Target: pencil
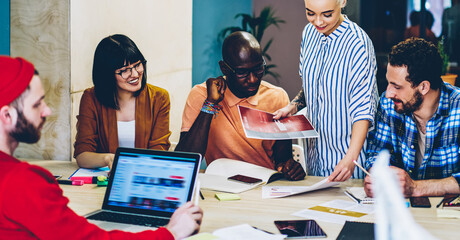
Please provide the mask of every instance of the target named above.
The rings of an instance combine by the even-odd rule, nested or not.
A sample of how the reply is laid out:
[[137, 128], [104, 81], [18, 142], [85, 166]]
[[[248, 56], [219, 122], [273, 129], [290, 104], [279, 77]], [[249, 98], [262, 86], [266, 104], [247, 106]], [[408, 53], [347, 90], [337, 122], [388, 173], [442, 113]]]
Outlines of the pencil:
[[353, 160], [353, 163], [362, 170], [363, 170], [364, 173], [370, 176], [372, 175], [365, 169], [355, 160]]
[[196, 182], [195, 192], [194, 205], [197, 206], [198, 206], [199, 202], [200, 194], [200, 182], [198, 179]]

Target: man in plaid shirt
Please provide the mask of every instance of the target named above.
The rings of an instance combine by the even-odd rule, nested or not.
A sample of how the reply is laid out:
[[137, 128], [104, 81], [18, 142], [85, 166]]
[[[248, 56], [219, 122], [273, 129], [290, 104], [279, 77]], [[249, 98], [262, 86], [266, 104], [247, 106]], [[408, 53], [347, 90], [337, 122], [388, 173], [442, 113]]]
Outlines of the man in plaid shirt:
[[[460, 163], [459, 159], [460, 151], [460, 89], [444, 83], [441, 78], [442, 59], [436, 47], [423, 39], [411, 38], [399, 43], [393, 47], [389, 56], [386, 76], [388, 83], [387, 91], [382, 95], [376, 116], [376, 125], [374, 130], [369, 133], [367, 153], [366, 168], [371, 168], [379, 152], [384, 149], [389, 150], [391, 155], [390, 163], [398, 176], [405, 196], [442, 196], [448, 193], [460, 193]], [[368, 175], [364, 180], [365, 192], [372, 197], [371, 180]]]

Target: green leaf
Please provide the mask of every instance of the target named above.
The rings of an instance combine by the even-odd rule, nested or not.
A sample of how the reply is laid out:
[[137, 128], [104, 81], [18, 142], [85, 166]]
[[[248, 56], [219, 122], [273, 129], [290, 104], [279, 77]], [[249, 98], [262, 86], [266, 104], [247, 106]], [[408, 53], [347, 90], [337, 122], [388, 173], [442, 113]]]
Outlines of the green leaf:
[[268, 51], [268, 49], [272, 43], [273, 42], [273, 38], [272, 38], [266, 43], [265, 47], [264, 47], [262, 52], [264, 53]]
[[266, 70], [270, 70], [269, 69], [277, 67], [277, 65], [273, 64], [270, 64], [266, 65]]
[[263, 56], [269, 61], [273, 60], [272, 59], [271, 56], [267, 53], [263, 53]]

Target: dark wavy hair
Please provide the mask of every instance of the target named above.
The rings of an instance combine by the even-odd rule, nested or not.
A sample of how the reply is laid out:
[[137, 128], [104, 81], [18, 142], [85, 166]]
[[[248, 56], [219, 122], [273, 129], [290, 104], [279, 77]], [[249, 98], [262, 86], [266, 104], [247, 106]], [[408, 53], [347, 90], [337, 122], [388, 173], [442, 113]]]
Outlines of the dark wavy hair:
[[120, 34], [116, 34], [104, 38], [98, 45], [95, 50], [92, 75], [96, 98], [102, 105], [119, 110], [117, 83], [115, 72], [118, 69], [141, 60], [144, 65], [144, 70], [141, 82], [141, 89], [135, 92], [133, 96], [137, 97], [146, 85], [147, 68], [145, 58], [132, 40], [127, 36]]
[[413, 87], [417, 86], [424, 80], [430, 81], [431, 89], [438, 89], [442, 84], [441, 74], [442, 68], [442, 60], [439, 51], [435, 45], [421, 38], [410, 38], [393, 46], [388, 58], [390, 66], [397, 66], [399, 67], [406, 66], [408, 74], [406, 80], [410, 82]]

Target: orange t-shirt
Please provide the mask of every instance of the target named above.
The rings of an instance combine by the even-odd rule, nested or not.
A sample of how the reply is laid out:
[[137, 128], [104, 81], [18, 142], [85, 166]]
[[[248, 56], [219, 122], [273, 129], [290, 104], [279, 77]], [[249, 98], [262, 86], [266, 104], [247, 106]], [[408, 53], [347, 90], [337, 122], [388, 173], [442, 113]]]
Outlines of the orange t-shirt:
[[[289, 98], [286, 92], [281, 88], [264, 81], [262, 81], [258, 91], [254, 96], [247, 98], [241, 99], [237, 97], [227, 88], [224, 95], [224, 99], [219, 103], [223, 109], [213, 119], [211, 123], [208, 140], [207, 150], [205, 155], [206, 163], [209, 164], [216, 159], [225, 158], [240, 160], [268, 168], [274, 169], [273, 152], [272, 147], [275, 142], [274, 140], [270, 140], [250, 139], [245, 136], [239, 113], [237, 106], [239, 105], [272, 113], [277, 110], [285, 106], [289, 103]], [[181, 132], [188, 132], [200, 112], [207, 95], [206, 82], [193, 87], [186, 102], [182, 119], [182, 125]]]

